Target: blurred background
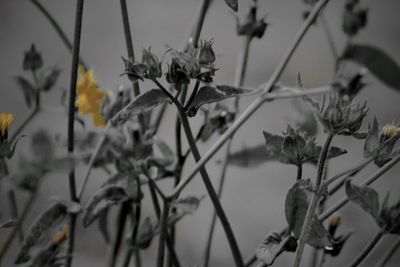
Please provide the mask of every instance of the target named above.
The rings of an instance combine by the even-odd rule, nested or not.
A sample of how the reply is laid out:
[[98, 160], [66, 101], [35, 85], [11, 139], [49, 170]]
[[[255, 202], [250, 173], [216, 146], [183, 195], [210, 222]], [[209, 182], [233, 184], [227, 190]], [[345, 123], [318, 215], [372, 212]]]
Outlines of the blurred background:
[[[60, 105], [61, 89], [69, 87], [71, 56], [47, 20], [28, 0], [0, 0], [0, 111], [16, 114], [15, 128], [29, 115], [22, 93], [17, 87], [14, 76], [22, 73], [23, 52], [33, 43], [42, 54], [45, 66], [56, 66], [63, 70], [57, 85], [60, 90], [53, 90], [43, 97], [44, 110], [24, 132], [28, 137], [21, 140], [15, 159], [26, 152], [29, 143], [29, 135], [37, 129], [44, 128], [55, 134], [65, 135], [67, 120], [66, 112]], [[295, 180], [296, 167], [271, 162], [252, 168], [229, 167], [222, 203], [238, 240], [243, 256], [251, 255], [268, 232], [277, 231], [285, 227], [284, 204], [286, 193]], [[87, 0], [85, 3], [81, 47], [81, 55], [95, 72], [101, 88], [115, 91], [120, 86], [129, 86], [128, 78], [119, 75], [124, 71], [121, 57], [126, 55], [119, 1], [99, 0]], [[201, 0], [157, 0], [135, 1], [128, 1], [134, 46], [137, 53], [150, 45], [153, 52], [161, 57], [165, 50], [165, 44], [178, 49], [187, 37], [201, 4]], [[245, 86], [257, 87], [268, 79], [298, 30], [302, 22], [302, 12], [308, 9], [301, 0], [259, 0], [259, 13], [267, 15], [266, 20], [269, 24], [264, 38], [252, 42]], [[281, 79], [282, 84], [295, 86], [297, 73], [301, 73], [305, 87], [323, 86], [331, 81], [334, 69], [334, 60], [321, 25], [317, 23], [308, 33], [292, 58]], [[215, 0], [210, 9], [200, 39], [214, 39], [218, 71], [215, 78], [218, 83], [233, 84], [237, 56], [243, 40], [236, 35], [235, 17], [222, 0]], [[400, 2], [396, 0], [377, 1], [363, 0], [361, 5], [369, 8], [369, 19], [367, 27], [358, 34], [355, 41], [374, 45], [386, 51], [396, 62], [400, 63], [400, 24], [399, 18]], [[294, 123], [298, 117], [293, 100], [279, 100], [264, 105], [236, 134], [233, 151], [263, 143], [262, 129], [278, 135], [285, 130], [287, 123]], [[184, 266], [200, 266], [211, 219], [212, 207], [210, 200], [206, 197], [194, 214], [186, 217], [178, 223], [177, 252]], [[356, 232], [347, 243], [340, 257], [328, 259], [326, 266], [337, 266], [350, 263], [372, 237], [378, 229], [368, 214], [350, 204], [339, 211], [343, 222], [340, 231], [352, 230]], [[360, 101], [367, 101], [370, 112], [363, 126], [364, 130], [375, 115], [382, 124], [400, 120], [400, 93], [385, 86], [371, 75], [366, 78], [369, 84], [356, 98]], [[106, 266], [109, 249], [100, 235], [95, 224], [84, 230], [79, 220], [74, 266]], [[38, 198], [24, 226], [26, 229], [37, 214], [50, 203], [53, 196], [69, 197], [67, 176], [63, 172], [47, 176], [40, 189]], [[336, 137], [333, 144], [349, 150], [346, 155], [329, 161], [329, 174], [333, 175], [363, 161], [363, 142], [347, 137]], [[73, 33], [75, 1], [44, 0], [40, 2], [47, 7], [70, 37]], [[329, 3], [324, 12], [339, 52], [344, 47], [346, 38], [341, 29], [344, 0], [336, 0]], [[221, 226], [217, 224], [212, 251], [211, 266], [232, 266], [231, 253]], [[382, 197], [390, 189], [393, 201], [400, 197], [400, 165], [392, 169], [374, 185]], [[174, 148], [173, 127], [175, 112], [173, 108], [169, 108], [158, 135]], [[363, 266], [373, 266], [398, 237], [386, 235]], [[223, 157], [223, 150], [206, 166], [212, 179], [217, 185], [221, 166], [217, 161]], [[94, 171], [84, 201], [99, 187], [106, 177], [101, 171]], [[202, 195], [206, 192], [199, 176], [183, 191], [183, 195]], [[154, 266], [157, 242], [153, 242], [152, 246], [143, 253], [144, 266]], [[14, 243], [2, 266], [12, 266], [18, 249], [18, 241]], [[286, 253], [277, 260], [274, 266], [291, 266], [295, 255]], [[2, 220], [10, 216], [4, 189], [0, 195]], [[361, 181], [377, 168], [371, 165], [360, 173], [354, 180]], [[244, 18], [248, 10], [248, 1], [242, 0], [239, 6], [238, 17]], [[145, 196], [144, 216], [148, 215], [155, 219], [148, 196]], [[304, 177], [315, 178], [315, 167], [307, 166], [304, 171]], [[242, 111], [256, 96], [248, 96], [241, 99]], [[26, 193], [18, 192], [18, 201], [21, 205], [28, 198]], [[199, 148], [204, 153], [217, 138], [217, 136]], [[389, 266], [398, 266], [400, 253], [396, 254]], [[77, 171], [78, 184], [82, 177], [84, 169], [81, 165]], [[0, 243], [6, 238], [10, 230], [1, 230]], [[188, 173], [194, 161], [190, 158], [183, 173]], [[342, 191], [329, 201], [328, 206], [343, 196]], [[306, 249], [303, 266], [307, 266], [310, 251]], [[199, 127], [201, 120], [193, 119], [193, 128]], [[115, 215], [110, 217], [110, 229], [113, 229]], [[15, 160], [11, 163], [10, 172], [16, 169]], [[171, 184], [165, 182], [164, 190], [170, 190]]]

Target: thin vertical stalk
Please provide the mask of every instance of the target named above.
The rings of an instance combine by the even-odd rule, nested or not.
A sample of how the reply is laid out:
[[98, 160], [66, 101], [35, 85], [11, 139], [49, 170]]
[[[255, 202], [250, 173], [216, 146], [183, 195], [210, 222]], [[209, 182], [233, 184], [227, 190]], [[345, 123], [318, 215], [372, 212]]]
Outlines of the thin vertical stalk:
[[118, 217], [117, 216], [116, 234], [113, 244], [112, 243], [111, 253], [108, 264], [109, 267], [114, 267], [116, 263], [119, 250], [121, 246], [122, 241], [126, 223], [128, 216], [128, 214], [132, 212], [132, 208], [130, 202], [126, 201], [121, 204]]
[[334, 39], [331, 32], [326, 19], [323, 13], [324, 12], [321, 12], [320, 17], [321, 24], [324, 32], [326, 36], [332, 55], [335, 60], [335, 62], [338, 60], [339, 56], [337, 51], [336, 46], [334, 42]]
[[[121, 12], [123, 24], [125, 40], [126, 42], [126, 46], [129, 59], [133, 61], [135, 60], [135, 56], [133, 46], [131, 31], [130, 27], [129, 16], [127, 8], [126, 0], [120, 0]], [[136, 96], [140, 95], [140, 90], [138, 81], [133, 81], [132, 84], [134, 95]], [[145, 128], [145, 124], [143, 114], [139, 114], [138, 116], [138, 120], [142, 133], [144, 133]]]
[[[59, 36], [62, 41], [69, 51], [72, 52], [72, 45], [66, 34], [59, 24], [55, 19], [43, 5], [37, 0], [30, 0], [46, 18]], [[79, 60], [81, 65], [86, 71], [88, 68], [88, 66], [80, 56]]]
[[[18, 220], [19, 215], [17, 202], [16, 199], [14, 190], [11, 190], [7, 193], [10, 205], [10, 211], [12, 219], [17, 220]], [[24, 238], [22, 227], [19, 227], [15, 229], [17, 229], [20, 241], [22, 241]]]
[[389, 251], [382, 257], [380, 262], [377, 265], [377, 267], [382, 267], [386, 266], [395, 253], [400, 247], [400, 238], [398, 238], [398, 239]]
[[[222, 207], [217, 194], [214, 189], [211, 181], [205, 168], [203, 167], [200, 171], [202, 178], [208, 193], [216, 211], [216, 213], [221, 222], [221, 224], [224, 230], [229, 243], [232, 254], [235, 261], [235, 265], [239, 267], [244, 266], [242, 257], [237, 243], [229, 222]], [[185, 113], [179, 109], [179, 112], [183, 128], [185, 132], [190, 148], [195, 159], [197, 162], [201, 157], [201, 156], [190, 128], [190, 125]]]
[[321, 193], [321, 188], [325, 166], [330, 145], [333, 138], [333, 134], [329, 132], [325, 141], [324, 146], [320, 154], [315, 185], [315, 191], [312, 198], [307, 211], [306, 216], [304, 220], [301, 232], [299, 239], [299, 243], [294, 264], [295, 267], [299, 267], [300, 265], [304, 249], [310, 230], [310, 225], [316, 209]]
[[18, 229], [22, 228], [22, 225], [28, 214], [36, 199], [37, 194], [36, 190], [31, 193], [21, 214], [18, 219], [17, 223], [14, 228], [13, 228], [11, 233], [6, 240], [0, 250], [0, 266], [2, 261], [2, 260], [11, 245], [13, 240], [17, 234], [18, 233]]
[[369, 254], [377, 244], [383, 236], [385, 232], [382, 230], [380, 230], [374, 237], [370, 242], [360, 254], [356, 259], [350, 266], [351, 267], [355, 267], [359, 265]]
[[160, 231], [159, 244], [157, 258], [157, 267], [163, 267], [164, 262], [165, 246], [165, 242], [168, 229], [167, 228], [168, 221], [169, 205], [167, 201], [164, 201], [164, 205], [162, 214], [160, 222]]
[[[73, 155], [74, 147], [74, 133], [75, 111], [76, 87], [79, 63], [79, 59], [82, 23], [83, 13], [84, 0], [77, 0], [76, 5], [75, 25], [74, 34], [74, 41], [72, 51], [72, 56], [69, 97], [68, 116], [68, 153]], [[68, 240], [66, 263], [65, 267], [70, 267], [72, 263], [73, 254], [74, 250], [75, 228], [76, 222], [76, 214], [71, 214], [70, 217], [69, 228], [70, 234]], [[71, 201], [75, 202], [79, 202], [76, 192], [75, 170], [74, 169], [69, 172], [69, 189]]]
[[[251, 35], [247, 35], [244, 40], [243, 46], [239, 55], [237, 66], [237, 71], [235, 77], [234, 86], [239, 87], [243, 86], [244, 79], [246, 72], [249, 55], [250, 46], [252, 39]], [[222, 193], [225, 182], [226, 175], [229, 162], [229, 158], [233, 141], [233, 134], [227, 143], [226, 152], [224, 157], [221, 175], [219, 182], [218, 189], [218, 198], [221, 198]], [[204, 267], [208, 267], [210, 259], [212, 242], [216, 223], [217, 215], [214, 209], [213, 213], [210, 228], [208, 234], [204, 256]], [[234, 101], [234, 108], [235, 112], [238, 112], [239, 106], [239, 97], [236, 97]], [[254, 16], [254, 20], [256, 19]]]
[[302, 164], [298, 164], [297, 167], [297, 176], [296, 180], [298, 181], [298, 180], [302, 179], [302, 171], [303, 167], [302, 169]]

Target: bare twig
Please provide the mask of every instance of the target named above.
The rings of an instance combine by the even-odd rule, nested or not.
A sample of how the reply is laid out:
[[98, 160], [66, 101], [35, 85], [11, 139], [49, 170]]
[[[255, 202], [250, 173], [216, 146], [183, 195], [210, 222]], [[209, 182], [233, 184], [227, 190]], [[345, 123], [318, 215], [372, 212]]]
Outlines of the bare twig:
[[395, 253], [400, 247], [400, 238], [397, 239], [397, 240], [391, 248], [392, 249], [388, 250], [386, 254], [382, 257], [380, 262], [377, 265], [377, 267], [382, 267], [386, 266], [386, 265], [390, 260]]
[[383, 236], [384, 235], [384, 231], [382, 230], [380, 230], [374, 237], [361, 253], [356, 259], [350, 266], [352, 267], [356, 267], [357, 266], [364, 260], [377, 244]]

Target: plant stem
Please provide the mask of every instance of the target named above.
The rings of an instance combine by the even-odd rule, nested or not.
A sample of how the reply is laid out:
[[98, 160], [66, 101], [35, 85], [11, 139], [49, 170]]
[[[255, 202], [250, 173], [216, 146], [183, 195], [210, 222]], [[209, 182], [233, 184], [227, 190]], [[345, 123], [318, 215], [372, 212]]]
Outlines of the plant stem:
[[[129, 16], [127, 8], [126, 0], [120, 0], [121, 11], [123, 24], [125, 40], [126, 42], [127, 52], [130, 60], [135, 61], [135, 56], [133, 46], [131, 31], [130, 27]], [[140, 94], [140, 90], [138, 81], [133, 81], [132, 84], [134, 95], [135, 96], [141, 95]], [[139, 114], [138, 116], [138, 120], [142, 134], [143, 132], [144, 134], [145, 126], [143, 114]]]
[[[76, 87], [79, 63], [80, 44], [82, 24], [83, 12], [84, 0], [77, 0], [76, 5], [75, 23], [74, 36], [74, 41], [72, 51], [72, 56], [69, 97], [68, 116], [68, 153], [73, 155], [74, 147], [74, 133], [75, 111]], [[70, 233], [68, 238], [67, 253], [66, 262], [65, 267], [71, 267], [74, 249], [75, 228], [77, 215], [72, 212], [70, 216], [69, 229]], [[69, 189], [71, 201], [80, 203], [76, 192], [75, 171], [76, 170], [72, 169], [69, 174]]]
[[320, 0], [314, 7], [310, 14], [303, 24], [291, 45], [274, 71], [269, 80], [263, 89], [263, 95], [255, 99], [239, 117], [235, 121], [233, 124], [216, 142], [203, 156], [196, 164], [190, 174], [183, 179], [181, 181], [172, 194], [178, 194], [195, 175], [215, 154], [223, 145], [255, 112], [264, 102], [272, 99], [268, 99], [268, 93], [273, 89], [275, 84], [280, 77], [288, 62], [308, 30], [313, 23], [318, 14], [329, 1], [330, 0]]
[[[72, 51], [72, 44], [59, 24], [55, 19], [41, 3], [37, 0], [30, 0], [49, 21], [51, 26], [55, 29], [56, 32], [59, 36], [64, 44], [71, 53]], [[87, 65], [82, 58], [79, 58], [80, 64], [85, 70], [89, 69]]]
[[[236, 266], [244, 266], [242, 257], [239, 248], [228, 220], [223, 209], [221, 205], [217, 194], [214, 189], [210, 179], [207, 172], [203, 166], [200, 172], [202, 178], [208, 193], [213, 204], [217, 215], [221, 222], [222, 226], [224, 230], [234, 258]], [[191, 131], [190, 127], [189, 122], [183, 110], [179, 110], [179, 112], [182, 124], [184, 130], [190, 147], [194, 157], [197, 162], [201, 157]]]
[[395, 253], [400, 247], [400, 238], [398, 238], [398, 239], [389, 251], [382, 257], [380, 262], [376, 265], [379, 267], [382, 267], [386, 266], [386, 265], [390, 260]]
[[[247, 64], [249, 56], [250, 44], [252, 40], [252, 35], [247, 35], [244, 39], [243, 47], [240, 52], [237, 64], [237, 71], [235, 77], [234, 86], [239, 87], [243, 85], [245, 74], [246, 74]], [[224, 156], [223, 164], [222, 169], [220, 180], [218, 187], [218, 198], [221, 198], [225, 181], [229, 160], [229, 156], [231, 152], [231, 149], [233, 141], [233, 134], [227, 144], [226, 152]], [[211, 249], [214, 232], [216, 223], [217, 215], [215, 211], [213, 213], [211, 223], [206, 243], [206, 247], [204, 255], [204, 267], [208, 267], [211, 253]], [[238, 112], [239, 106], [239, 97], [236, 97], [234, 101], [234, 108], [235, 112]], [[256, 12], [253, 12], [254, 15], [253, 20], [254, 23], [255, 19]], [[256, 9], [256, 4], [250, 8]], [[190, 100], [187, 105], [190, 106]]]
[[359, 265], [366, 257], [372, 250], [377, 244], [383, 236], [385, 232], [382, 230], [380, 230], [374, 237], [361, 253], [356, 259], [350, 266], [353, 267], [355, 267]]
[[[10, 211], [12, 219], [17, 221], [19, 216], [18, 207], [16, 200], [15, 194], [14, 190], [9, 190], [7, 193], [10, 205]], [[17, 228], [17, 229], [19, 236], [20, 241], [23, 241], [24, 237], [23, 231], [21, 227]]]
[[316, 179], [315, 184], [315, 191], [312, 198], [307, 211], [306, 216], [304, 220], [301, 232], [299, 239], [299, 243], [294, 264], [295, 267], [299, 267], [300, 265], [304, 249], [310, 230], [310, 225], [312, 221], [313, 216], [315, 216], [315, 209], [317, 206], [321, 192], [321, 185], [322, 183], [324, 170], [330, 145], [333, 138], [333, 133], [328, 133], [325, 143], [320, 155], [319, 160]]
[[10, 137], [9, 142], [10, 144], [14, 142], [19, 135], [25, 128], [38, 114], [41, 108], [35, 107], [30, 114], [20, 126], [14, 131], [12, 136]]
[[123, 238], [126, 222], [128, 215], [128, 214], [132, 212], [132, 208], [131, 205], [129, 201], [124, 201], [121, 205], [118, 217], [116, 223], [117, 221], [116, 230], [116, 236], [112, 245], [110, 258], [109, 259], [108, 265], [109, 267], [113, 267], [115, 266], [119, 250], [120, 249]]
[[0, 265], [1, 263], [3, 258], [10, 247], [12, 243], [13, 240], [19, 231], [17, 230], [22, 228], [23, 223], [27, 216], [36, 199], [37, 194], [36, 190], [31, 193], [29, 198], [25, 204], [24, 208], [19, 218], [18, 219], [17, 223], [4, 243], [0, 250]]
[[160, 231], [159, 244], [157, 258], [157, 267], [163, 267], [165, 250], [164, 251], [165, 241], [168, 229], [167, 228], [168, 221], [169, 205], [167, 201], [164, 201], [164, 205], [162, 214], [160, 222], [161, 228], [160, 226]]
[[298, 164], [297, 167], [297, 176], [296, 180], [298, 181], [298, 180], [302, 179], [302, 164]]

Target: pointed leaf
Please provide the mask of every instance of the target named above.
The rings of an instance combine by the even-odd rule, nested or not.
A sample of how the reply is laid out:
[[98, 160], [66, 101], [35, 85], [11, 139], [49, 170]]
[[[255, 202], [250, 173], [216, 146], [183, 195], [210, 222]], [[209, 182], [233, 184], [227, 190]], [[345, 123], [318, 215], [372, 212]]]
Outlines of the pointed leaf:
[[387, 85], [395, 89], [400, 90], [400, 66], [388, 55], [383, 51], [376, 47], [371, 46], [369, 45], [355, 44], [347, 47], [342, 58], [342, 59], [347, 60], [353, 61], [357, 63], [366, 67], [370, 71], [379, 79]]
[[53, 204], [41, 214], [38, 217], [33, 223], [28, 232], [28, 234], [23, 241], [22, 245], [18, 254], [15, 264], [19, 264], [27, 262], [30, 258], [30, 249], [38, 244], [43, 237], [47, 234], [51, 232], [56, 225], [64, 218], [67, 213], [67, 208], [62, 203], [56, 202]]
[[232, 9], [236, 12], [238, 11], [238, 0], [225, 0], [226, 4]]
[[280, 235], [274, 232], [267, 235], [267, 236], [257, 249], [256, 252], [256, 256], [259, 261], [263, 263], [262, 267], [263, 266], [269, 266], [273, 264], [275, 260], [282, 252], [287, 251], [295, 251], [297, 247], [297, 242], [293, 236], [287, 236], [282, 240]]
[[149, 247], [153, 238], [154, 234], [154, 227], [149, 217], [146, 217], [143, 223], [139, 226], [136, 242], [136, 246], [142, 249], [145, 249]]
[[27, 105], [29, 108], [32, 106], [36, 96], [36, 90], [34, 86], [27, 80], [23, 77], [21, 76], [17, 76], [16, 79], [16, 81], [23, 93], [25, 98], [25, 101]]
[[111, 121], [114, 126], [120, 125], [127, 121], [130, 117], [138, 115], [150, 110], [154, 108], [163, 103], [169, 102], [170, 101], [167, 95], [162, 91], [158, 89], [153, 89], [146, 92], [135, 98], [129, 107], [122, 112]]
[[128, 197], [125, 191], [122, 187], [116, 186], [107, 186], [109, 187], [104, 187], [94, 194], [89, 200], [85, 207], [83, 217], [83, 221], [84, 227], [89, 226], [99, 215], [101, 211], [111, 206], [122, 202], [128, 199]]
[[[301, 232], [308, 208], [311, 195], [310, 191], [312, 187], [310, 180], [300, 180], [289, 190], [286, 197], [285, 206], [285, 211], [286, 219], [288, 223], [289, 227], [293, 232], [296, 238], [300, 237]], [[328, 247], [332, 246], [331, 238], [328, 232], [324, 227], [315, 214], [314, 213], [311, 223], [309, 232], [306, 243], [312, 246], [317, 248]]]
[[251, 93], [253, 91], [240, 88], [238, 88], [226, 85], [217, 85], [216, 87], [207, 85], [200, 88], [195, 97], [193, 101], [188, 108], [188, 112], [190, 116], [194, 116], [199, 108], [203, 105], [213, 103], [232, 97]]
[[17, 222], [17, 220], [8, 220], [8, 221], [1, 223], [0, 224], [0, 229], [4, 228], [8, 228], [16, 226]]
[[349, 179], [345, 182], [345, 190], [349, 200], [359, 206], [365, 211], [371, 215], [374, 219], [378, 219], [380, 207], [378, 193], [373, 189], [369, 187], [365, 186], [359, 186], [353, 185]]

